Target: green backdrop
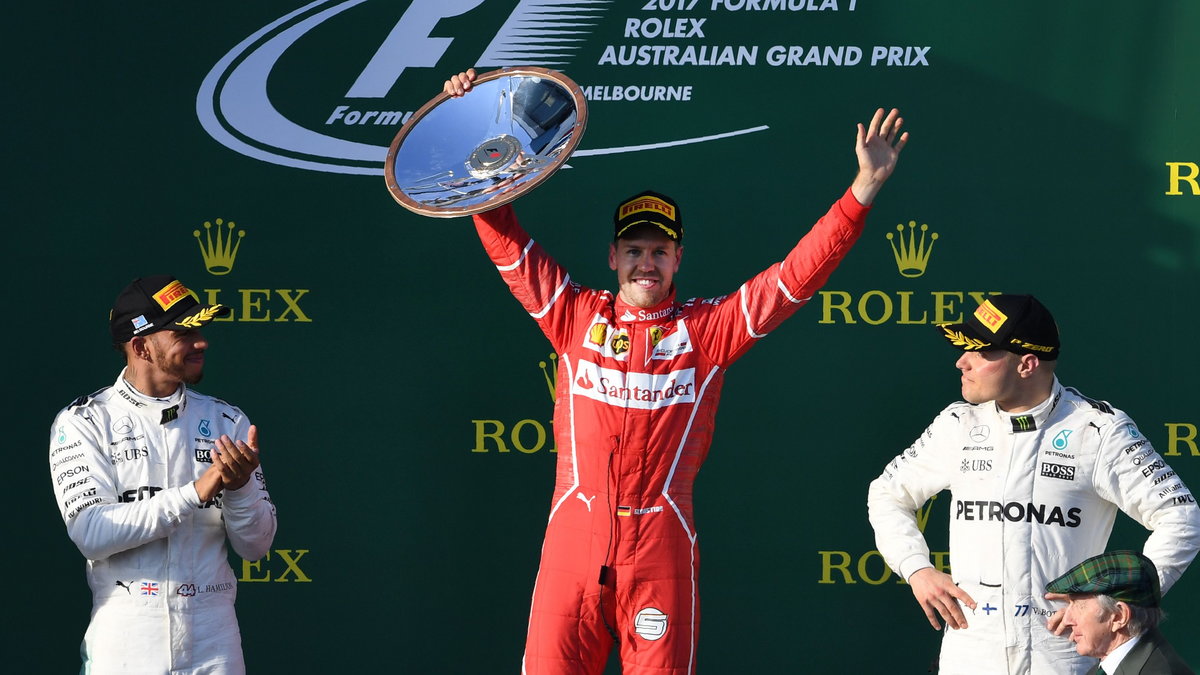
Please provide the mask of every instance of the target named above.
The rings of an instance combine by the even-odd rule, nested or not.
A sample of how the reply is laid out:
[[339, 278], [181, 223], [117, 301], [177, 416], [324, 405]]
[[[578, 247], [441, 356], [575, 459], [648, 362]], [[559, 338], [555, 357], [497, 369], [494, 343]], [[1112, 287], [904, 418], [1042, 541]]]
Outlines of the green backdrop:
[[[679, 279], [681, 297], [723, 294], [781, 256], [852, 180], [854, 125], [880, 106], [901, 108], [913, 139], [870, 216], [866, 233], [822, 293], [730, 370], [713, 449], [698, 482], [697, 517], [703, 544], [701, 669], [707, 673], [880, 672], [924, 672], [939, 643], [905, 586], [882, 565], [865, 514], [866, 485], [958, 392], [954, 355], [928, 326], [955, 318], [983, 292], [1035, 292], [1054, 312], [1064, 332], [1063, 381], [1128, 411], [1185, 480], [1200, 488], [1194, 298], [1200, 218], [1200, 96], [1195, 85], [1200, 7], [1190, 2], [751, 0], [300, 2], [44, 2], [11, 6], [2, 41], [7, 64], [6, 284], [10, 306], [9, 513], [4, 526], [8, 654], [31, 650], [34, 672], [73, 672], [90, 606], [82, 558], [66, 537], [47, 478], [47, 429], [58, 408], [111, 382], [121, 363], [107, 345], [106, 314], [116, 292], [134, 276], [173, 272], [194, 289], [235, 308], [233, 319], [205, 331], [212, 344], [203, 390], [241, 405], [262, 430], [263, 461], [281, 523], [270, 558], [240, 570], [238, 609], [250, 672], [518, 673], [527, 611], [554, 476], [547, 374], [554, 364], [546, 340], [506, 291], [466, 220], [425, 220], [398, 207], [383, 187], [382, 158], [400, 120], [437, 92], [444, 77], [467, 66], [534, 65], [561, 69], [590, 92], [590, 125], [571, 167], [516, 204], [525, 226], [587, 286], [612, 287], [605, 259], [611, 210], [618, 199], [648, 186], [678, 198], [688, 219], [688, 254]], [[1189, 628], [1200, 624], [1200, 572], [1191, 571], [1168, 597], [1165, 632], [1193, 665], [1200, 662]], [[902, 276], [892, 246], [908, 235], [926, 228], [927, 267]], [[206, 224], [236, 237], [233, 260], [205, 260]], [[933, 501], [926, 531], [934, 550], [946, 550], [946, 497]], [[1145, 533], [1122, 516], [1112, 546], [1140, 547]], [[730, 138], [626, 152], [602, 151], [734, 133]]]

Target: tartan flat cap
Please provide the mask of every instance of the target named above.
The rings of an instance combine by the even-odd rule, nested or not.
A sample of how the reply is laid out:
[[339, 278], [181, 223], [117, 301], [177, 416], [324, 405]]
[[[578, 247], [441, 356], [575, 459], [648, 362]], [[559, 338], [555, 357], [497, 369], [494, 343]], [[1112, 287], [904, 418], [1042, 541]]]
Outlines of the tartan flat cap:
[[1160, 585], [1157, 570], [1152, 561], [1138, 552], [1126, 550], [1105, 553], [1089, 558], [1046, 585], [1046, 590], [1051, 593], [1074, 594], [1102, 594], [1130, 604], [1146, 607], [1158, 607], [1161, 599]]

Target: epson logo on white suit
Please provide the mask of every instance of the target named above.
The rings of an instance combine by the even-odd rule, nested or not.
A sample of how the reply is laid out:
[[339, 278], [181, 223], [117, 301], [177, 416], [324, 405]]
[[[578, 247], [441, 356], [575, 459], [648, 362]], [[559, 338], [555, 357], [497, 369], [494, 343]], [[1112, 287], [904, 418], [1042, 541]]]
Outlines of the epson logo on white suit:
[[[441, 60], [456, 37], [447, 37], [441, 20], [462, 16], [482, 6], [485, 0], [412, 0], [390, 27], [368, 17], [353, 32], [356, 47], [364, 41], [379, 40], [379, 46], [357, 72], [331, 73], [332, 78], [305, 78], [301, 103], [282, 111], [268, 93], [268, 82], [284, 62], [299, 70], [298, 59], [283, 57], [299, 43], [316, 44], [357, 19], [350, 12], [371, 0], [316, 0], [256, 30], [221, 57], [202, 81], [196, 97], [196, 114], [201, 125], [215, 141], [245, 156], [279, 165], [322, 172], [382, 176], [388, 146], [401, 124], [438, 91], [428, 89], [428, 77], [419, 90], [404, 87], [402, 76], [409, 68], [438, 69], [444, 75], [466, 66], [445, 65]], [[534, 66], [562, 69], [568, 67], [613, 3], [594, 0], [520, 0], [476, 59], [475, 68]], [[640, 151], [715, 140], [765, 130], [765, 124], [740, 130], [719, 130], [705, 136], [656, 142], [650, 138], [636, 145], [576, 150], [572, 157]], [[328, 72], [328, 62], [313, 63]]]
[[647, 409], [657, 409], [672, 405], [695, 402], [696, 385], [694, 367], [661, 374], [626, 372], [601, 367], [588, 361], [580, 361], [572, 387], [572, 393], [590, 398], [606, 404], [624, 408]]

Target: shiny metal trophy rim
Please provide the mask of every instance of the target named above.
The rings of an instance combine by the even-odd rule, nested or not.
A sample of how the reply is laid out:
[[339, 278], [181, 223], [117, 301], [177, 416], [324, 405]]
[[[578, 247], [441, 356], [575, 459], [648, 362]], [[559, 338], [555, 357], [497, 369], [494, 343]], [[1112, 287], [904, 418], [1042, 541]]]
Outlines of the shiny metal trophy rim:
[[[587, 117], [586, 99], [581, 88], [573, 81], [561, 72], [539, 67], [508, 67], [485, 73], [476, 77], [472, 84], [472, 91], [464, 95], [469, 97], [481, 85], [502, 77], [515, 76], [527, 76], [548, 79], [564, 89], [575, 105], [576, 117], [571, 135], [554, 159], [543, 165], [535, 176], [508, 191], [499, 193], [481, 203], [465, 206], [428, 206], [417, 201], [405, 193], [398, 184], [395, 168], [396, 158], [404, 142], [419, 123], [440, 105], [453, 97], [442, 91], [425, 104], [404, 124], [391, 143], [385, 161], [384, 171], [387, 188], [393, 197], [401, 206], [420, 215], [436, 218], [451, 218], [472, 215], [505, 205], [526, 194], [544, 182], [564, 164], [578, 146], [586, 127]], [[493, 139], [481, 139], [480, 147], [488, 141]]]

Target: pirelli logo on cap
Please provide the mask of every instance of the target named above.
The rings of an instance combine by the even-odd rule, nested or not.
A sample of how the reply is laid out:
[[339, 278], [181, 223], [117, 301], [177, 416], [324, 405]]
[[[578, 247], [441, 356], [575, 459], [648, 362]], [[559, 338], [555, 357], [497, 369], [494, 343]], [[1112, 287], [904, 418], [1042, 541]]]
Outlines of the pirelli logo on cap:
[[191, 292], [179, 281], [175, 280], [153, 295], [154, 300], [158, 303], [162, 310], [166, 311], [184, 297], [188, 296]]
[[621, 206], [619, 217], [622, 220], [637, 213], [649, 211], [661, 213], [673, 222], [676, 221], [676, 211], [675, 207], [658, 198], [646, 196], [638, 198], [625, 203]]
[[1007, 315], [1000, 311], [990, 300], [986, 300], [974, 311], [974, 317], [995, 334], [999, 330], [1008, 319]]

